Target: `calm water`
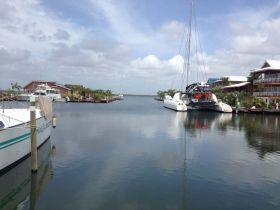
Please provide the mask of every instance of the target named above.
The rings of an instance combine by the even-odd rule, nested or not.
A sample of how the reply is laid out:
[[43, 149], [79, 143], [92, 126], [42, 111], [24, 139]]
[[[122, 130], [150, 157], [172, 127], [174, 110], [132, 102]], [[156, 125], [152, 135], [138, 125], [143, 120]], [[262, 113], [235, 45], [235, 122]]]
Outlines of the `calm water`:
[[[68, 103], [54, 104], [59, 125], [52, 132], [51, 142], [44, 145], [39, 152], [42, 162], [37, 178], [29, 175], [30, 160], [27, 160], [0, 178], [0, 209], [76, 210], [81, 209], [149, 209], [153, 210], [158, 209], [258, 209], [263, 210], [280, 209], [280, 117], [271, 115], [237, 115], [203, 112], [177, 113], [162, 107], [162, 103], [155, 101], [150, 97], [125, 97], [125, 100], [107, 104], [74, 104]], [[55, 148], [51, 149], [51, 144], [55, 144]]]

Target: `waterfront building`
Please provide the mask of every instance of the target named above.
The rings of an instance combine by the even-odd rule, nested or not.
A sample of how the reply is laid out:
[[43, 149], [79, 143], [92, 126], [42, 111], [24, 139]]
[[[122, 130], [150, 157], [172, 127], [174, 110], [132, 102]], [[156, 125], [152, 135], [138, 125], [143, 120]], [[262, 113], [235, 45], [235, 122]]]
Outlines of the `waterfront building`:
[[258, 69], [251, 70], [251, 76], [253, 79], [253, 95], [264, 100], [267, 104], [271, 104], [276, 103], [276, 99], [280, 100], [280, 61], [276, 60], [266, 60], [262, 67]]
[[212, 85], [215, 86], [223, 87], [225, 86], [234, 85], [242, 83], [247, 82], [247, 77], [243, 76], [224, 76], [219, 79], [213, 82]]
[[71, 90], [71, 89], [63, 85], [56, 83], [58, 82], [51, 81], [35, 80], [33, 80], [23, 87], [24, 91], [28, 93], [34, 93], [37, 88], [38, 84], [39, 85], [45, 84], [52, 88], [57, 89], [59, 90], [62, 97], [65, 97], [70, 94]]
[[252, 87], [250, 82], [241, 82], [243, 83], [233, 84], [235, 85], [230, 85], [222, 87], [223, 91], [226, 92], [241, 92], [241, 91], [249, 93], [252, 92], [252, 88], [250, 87]]

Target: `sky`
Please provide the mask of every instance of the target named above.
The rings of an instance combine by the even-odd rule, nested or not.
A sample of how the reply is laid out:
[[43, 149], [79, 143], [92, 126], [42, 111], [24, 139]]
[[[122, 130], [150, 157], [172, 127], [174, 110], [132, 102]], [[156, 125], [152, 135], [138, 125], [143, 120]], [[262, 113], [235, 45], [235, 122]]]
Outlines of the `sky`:
[[[186, 57], [186, 46], [189, 11], [189, 0], [183, 0], [68, 0], [1, 0], [0, 7], [0, 89], [10, 88], [10, 84], [16, 82], [23, 86], [32, 80], [42, 80], [55, 81], [61, 84], [79, 84], [94, 89], [109, 89], [116, 93], [145, 94], [156, 94], [157, 90], [176, 89], [183, 89], [186, 84], [186, 69], [183, 64]], [[189, 82], [205, 81], [210, 77], [235, 76], [247, 76], [252, 69], [258, 68], [268, 59], [280, 59], [280, 0], [234, 0], [230, 1], [214, 0], [194, 0], [194, 5], [189, 78]]]

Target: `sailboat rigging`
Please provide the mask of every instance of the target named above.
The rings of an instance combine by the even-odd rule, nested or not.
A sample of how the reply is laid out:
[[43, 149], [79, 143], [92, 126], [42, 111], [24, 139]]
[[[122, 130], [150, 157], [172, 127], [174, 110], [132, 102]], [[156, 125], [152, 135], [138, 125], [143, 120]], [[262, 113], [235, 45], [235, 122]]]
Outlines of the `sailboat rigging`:
[[210, 110], [222, 112], [226, 112], [231, 113], [232, 109], [229, 105], [222, 102], [218, 100], [215, 94], [210, 91], [208, 86], [202, 83], [189, 84], [190, 59], [191, 49], [192, 25], [193, 4], [193, 0], [189, 0], [189, 23], [188, 27], [187, 48], [187, 58], [184, 59], [184, 71], [185, 69], [187, 74], [186, 83], [186, 87], [185, 92], [178, 92], [172, 97], [167, 95], [164, 101], [164, 107], [177, 111], [198, 110]]

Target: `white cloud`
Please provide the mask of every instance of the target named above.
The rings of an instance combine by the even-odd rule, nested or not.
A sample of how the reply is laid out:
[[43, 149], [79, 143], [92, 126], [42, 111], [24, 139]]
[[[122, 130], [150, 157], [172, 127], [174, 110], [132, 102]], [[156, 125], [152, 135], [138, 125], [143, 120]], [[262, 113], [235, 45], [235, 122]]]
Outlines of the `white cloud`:
[[[171, 88], [170, 82], [177, 87], [181, 85], [181, 81], [186, 79], [182, 73], [184, 60], [178, 51], [183, 44], [182, 39], [185, 29], [185, 25], [177, 20], [166, 20], [155, 26], [149, 23], [149, 19], [141, 16], [135, 8], [130, 8], [128, 2], [122, 1], [115, 2], [102, 0], [90, 1], [90, 8], [84, 11], [91, 11], [90, 17], [95, 20], [98, 16], [97, 24], [92, 26], [78, 25], [48, 10], [37, 0], [29, 0], [25, 1], [17, 0], [4, 0], [0, 5], [0, 71], [1, 75], [0, 80], [1, 88], [8, 87], [11, 82], [17, 81], [24, 84], [33, 79], [53, 79], [63, 83], [79, 83], [94, 88], [111, 89], [118, 92], [143, 93], [156, 93], [157, 90]], [[231, 36], [226, 38], [231, 42], [230, 48], [218, 48], [210, 52], [197, 52], [191, 58], [190, 81], [206, 80], [208, 76], [239, 75], [247, 75], [252, 68], [259, 67], [264, 60], [270, 58], [280, 58], [280, 31], [280, 18], [276, 16], [279, 10], [279, 4], [274, 7], [256, 11], [243, 11], [230, 15], [228, 24]]]
[[165, 35], [169, 41], [177, 41], [178, 43], [178, 40], [182, 39], [182, 34], [183, 36], [186, 27], [185, 26], [182, 22], [179, 22], [174, 20], [163, 24], [161, 27], [160, 32], [164, 34], [162, 35]]
[[133, 71], [133, 74], [138, 74], [139, 76], [146, 77], [155, 77], [163, 79], [163, 77], [167, 77], [167, 79], [169, 75], [171, 77], [176, 76], [181, 73], [182, 73], [183, 65], [183, 61], [184, 63], [182, 56], [178, 55], [173, 57], [168, 60], [161, 60], [154, 55], [149, 55], [143, 58], [138, 58], [134, 60], [130, 63], [130, 67]]
[[58, 29], [56, 33], [53, 35], [59, 40], [68, 40], [70, 38], [70, 34], [66, 31], [61, 29]]

